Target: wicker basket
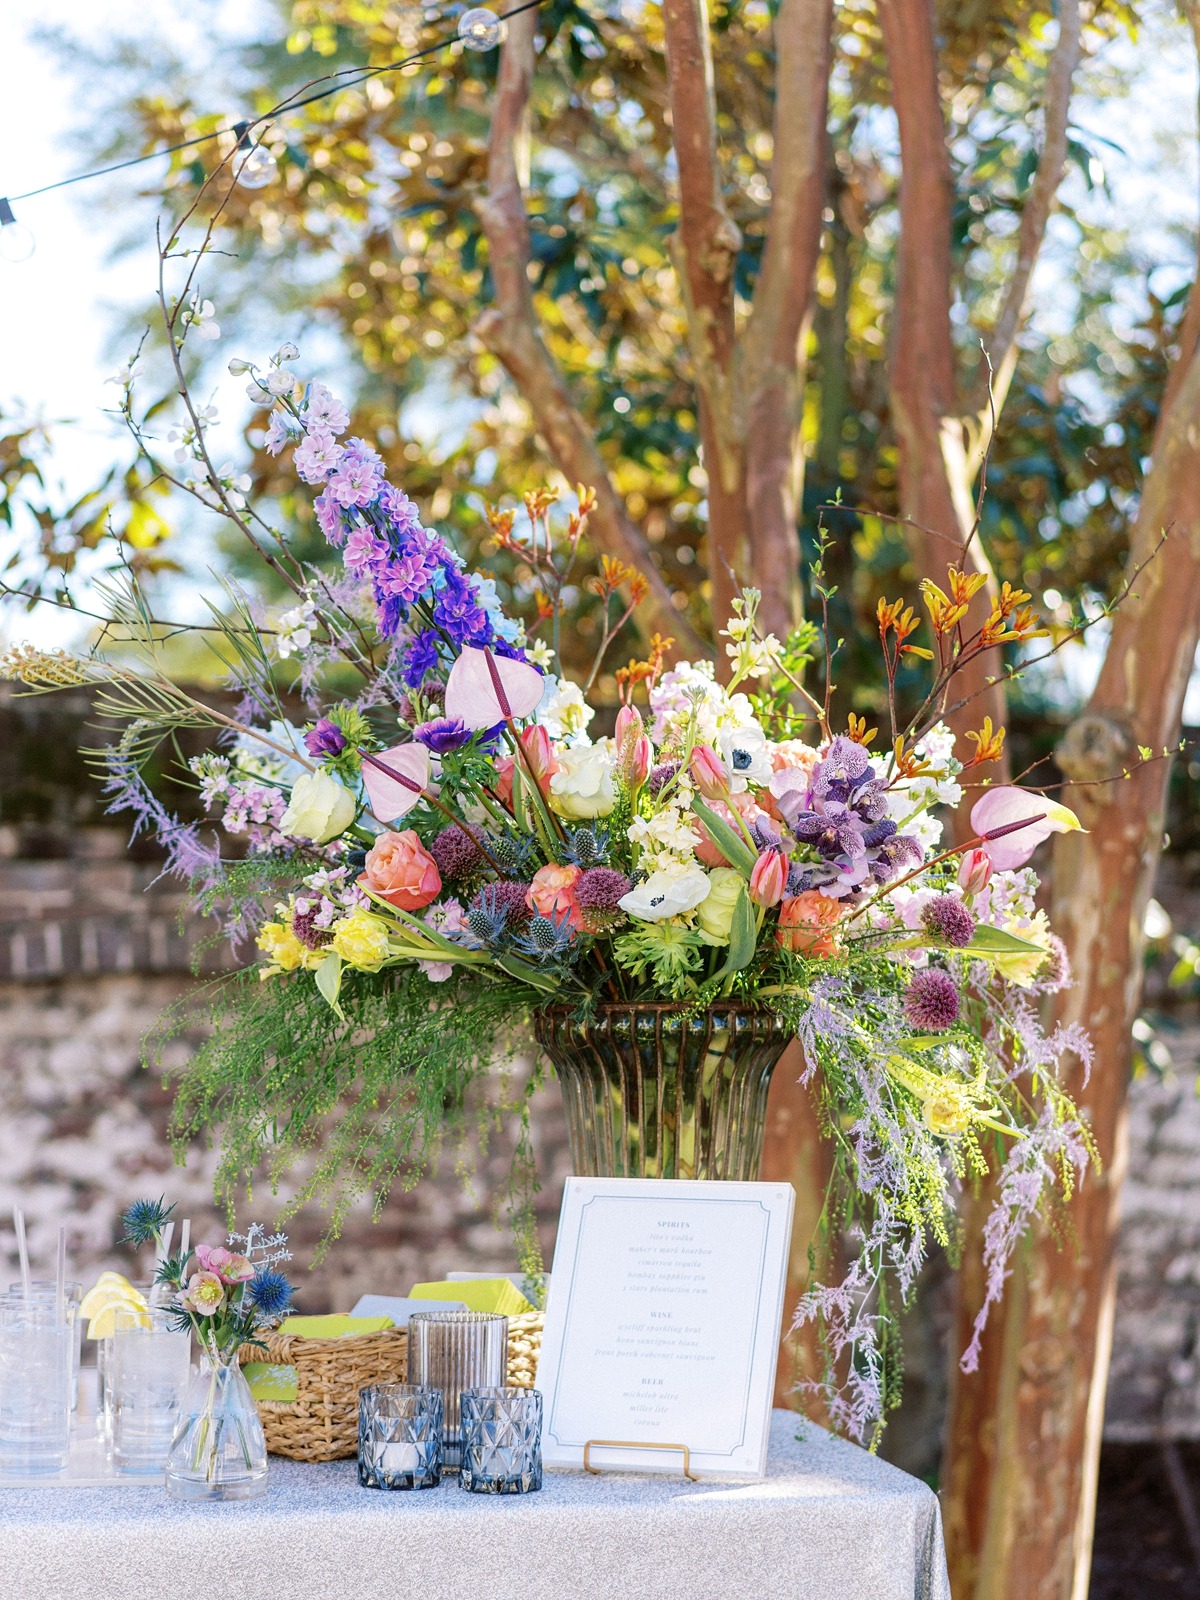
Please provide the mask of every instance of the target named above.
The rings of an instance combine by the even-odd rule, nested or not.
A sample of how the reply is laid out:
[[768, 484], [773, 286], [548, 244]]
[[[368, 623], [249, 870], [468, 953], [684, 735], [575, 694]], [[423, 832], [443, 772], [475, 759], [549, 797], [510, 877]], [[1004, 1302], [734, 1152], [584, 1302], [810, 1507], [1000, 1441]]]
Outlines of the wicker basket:
[[[243, 1360], [291, 1366], [297, 1373], [297, 1396], [293, 1402], [257, 1401], [269, 1453], [298, 1460], [318, 1463], [357, 1455], [358, 1390], [375, 1383], [404, 1381], [407, 1374], [407, 1330], [397, 1329], [333, 1339], [311, 1339], [270, 1333], [263, 1338], [267, 1348], [243, 1347]], [[529, 1313], [509, 1318], [507, 1380], [511, 1386], [531, 1388], [535, 1381], [544, 1321], [542, 1313]]]
[[258, 1401], [258, 1409], [269, 1453], [303, 1461], [323, 1462], [357, 1455], [359, 1389], [375, 1383], [405, 1381], [407, 1366], [407, 1330], [391, 1329], [381, 1332], [330, 1339], [292, 1337], [276, 1333], [263, 1336], [267, 1349], [243, 1346], [242, 1357], [247, 1362], [261, 1361], [294, 1367], [297, 1375], [297, 1394], [294, 1402]]

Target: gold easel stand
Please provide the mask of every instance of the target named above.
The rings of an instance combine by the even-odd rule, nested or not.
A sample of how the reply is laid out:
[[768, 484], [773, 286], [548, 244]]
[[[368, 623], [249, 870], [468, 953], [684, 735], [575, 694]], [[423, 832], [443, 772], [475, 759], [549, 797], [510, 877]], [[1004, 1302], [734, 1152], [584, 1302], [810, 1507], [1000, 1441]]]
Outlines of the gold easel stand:
[[602, 1469], [591, 1464], [590, 1453], [593, 1448], [603, 1448], [681, 1452], [683, 1459], [683, 1475], [692, 1482], [700, 1482], [698, 1476], [690, 1471], [690, 1452], [687, 1445], [672, 1443], [649, 1443], [633, 1441], [594, 1439], [586, 1442], [583, 1451], [583, 1466], [586, 1471], [594, 1475], [600, 1475]]

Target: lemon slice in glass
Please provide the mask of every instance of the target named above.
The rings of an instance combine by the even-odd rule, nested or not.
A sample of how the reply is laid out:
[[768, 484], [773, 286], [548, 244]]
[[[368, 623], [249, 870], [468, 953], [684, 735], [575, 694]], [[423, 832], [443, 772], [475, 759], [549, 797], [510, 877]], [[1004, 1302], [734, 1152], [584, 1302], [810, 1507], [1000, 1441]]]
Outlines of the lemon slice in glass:
[[149, 1329], [152, 1325], [148, 1310], [140, 1296], [136, 1299], [126, 1298], [114, 1299], [102, 1306], [89, 1322], [87, 1332], [89, 1339], [98, 1340], [110, 1337], [116, 1331], [118, 1315], [127, 1320], [123, 1324]]

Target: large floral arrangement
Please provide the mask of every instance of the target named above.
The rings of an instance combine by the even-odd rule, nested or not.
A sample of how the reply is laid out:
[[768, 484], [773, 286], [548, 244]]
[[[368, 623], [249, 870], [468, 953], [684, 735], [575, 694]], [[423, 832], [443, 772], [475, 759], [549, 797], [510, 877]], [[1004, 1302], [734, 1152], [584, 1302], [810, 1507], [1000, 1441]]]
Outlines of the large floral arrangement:
[[[985, 782], [1004, 738], [986, 719], [960, 750], [942, 720], [959, 674], [973, 659], [1036, 636], [1029, 596], [1008, 587], [971, 623], [981, 578], [951, 568], [944, 589], [925, 584], [926, 622], [901, 602], [878, 603], [892, 726], [883, 744], [862, 715], [831, 725], [831, 640], [811, 623], [781, 641], [759, 629], [757, 593], [745, 589], [718, 636], [725, 662], [673, 660], [668, 638], [615, 673], [621, 701], [611, 725], [588, 699], [607, 650], [645, 591], [641, 576], [606, 556], [589, 581], [602, 606], [599, 652], [584, 685], [564, 675], [558, 650], [561, 606], [585, 554], [590, 495], [581, 489], [564, 527], [556, 526], [553, 493], [526, 497], [527, 525], [511, 509], [490, 511], [492, 540], [520, 562], [532, 603], [525, 621], [505, 612], [494, 579], [472, 572], [397, 486], [329, 388], [296, 375], [288, 346], [264, 369], [233, 362], [268, 415], [266, 449], [291, 456], [338, 566], [302, 568], [244, 506], [242, 481], [208, 456], [205, 412], [177, 432], [178, 458], [200, 469], [184, 484], [238, 523], [296, 592], [272, 626], [257, 602], [229, 583], [212, 633], [242, 700], [227, 714], [176, 685], [162, 666], [162, 638], [136, 585], [113, 593], [114, 614], [142, 659], [13, 652], [6, 670], [37, 688], [89, 683], [127, 731], [105, 754], [112, 802], [157, 830], [204, 912], [224, 912], [231, 935], [256, 941], [259, 963], [217, 996], [220, 1025], [182, 1081], [179, 1132], [224, 1128], [227, 1184], [267, 1159], [272, 1175], [323, 1142], [301, 1196], [338, 1189], [345, 1198], [412, 1178], [472, 1077], [502, 1053], [514, 1021], [552, 1000], [587, 1014], [605, 1000], [665, 1000], [695, 1010], [723, 997], [773, 1010], [795, 1029], [838, 1156], [840, 1190], [828, 1213], [858, 1240], [846, 1280], [809, 1290], [797, 1317], [818, 1322], [829, 1348], [833, 1416], [861, 1436], [886, 1405], [890, 1306], [910, 1292], [930, 1237], [949, 1244], [956, 1185], [999, 1166], [998, 1201], [986, 1234], [988, 1315], [1018, 1236], [1054, 1186], [1067, 1191], [1087, 1161], [1087, 1132], [1056, 1080], [1063, 1052], [1089, 1053], [1078, 1028], [1042, 1033], [1037, 996], [1069, 982], [1064, 951], [1037, 905], [1031, 853], [1050, 832], [1077, 826], [1072, 814], [1043, 795]], [[221, 741], [189, 767], [232, 852], [170, 815], [144, 784], [141, 767], [166, 733], [216, 725]], [[896, 710], [898, 672], [920, 660], [929, 671], [928, 693], [907, 721]], [[970, 838], [951, 847], [942, 836], [948, 812], [969, 804]], [[290, 676], [308, 717], [289, 716], [280, 690]]]

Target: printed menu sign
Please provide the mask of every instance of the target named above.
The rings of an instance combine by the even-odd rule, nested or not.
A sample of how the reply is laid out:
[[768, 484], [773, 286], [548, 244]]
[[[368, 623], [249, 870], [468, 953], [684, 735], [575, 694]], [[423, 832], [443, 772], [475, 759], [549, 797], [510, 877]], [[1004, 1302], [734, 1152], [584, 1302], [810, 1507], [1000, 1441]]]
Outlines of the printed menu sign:
[[[580, 1466], [589, 1440], [689, 1447], [693, 1473], [752, 1477], [763, 1475], [794, 1199], [789, 1184], [568, 1178], [565, 1189], [537, 1381], [546, 1399], [542, 1449], [547, 1466]], [[637, 1451], [605, 1445], [592, 1449], [593, 1466], [679, 1472], [679, 1451]]]

